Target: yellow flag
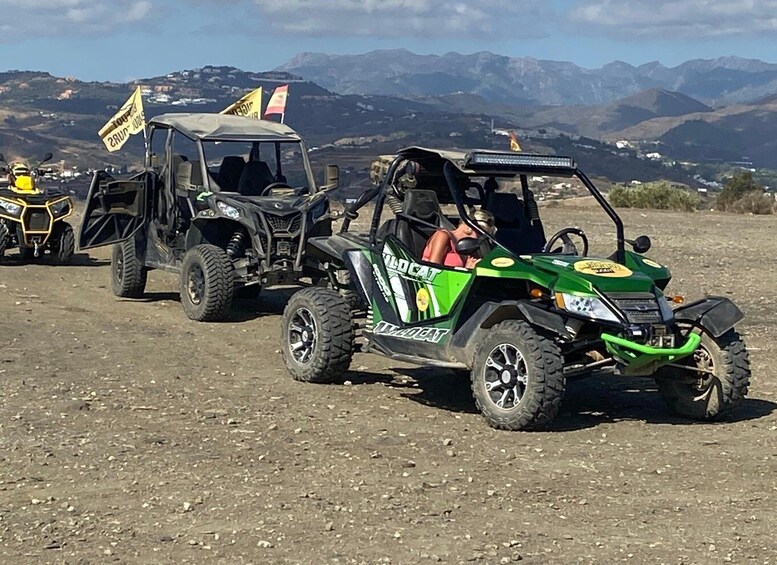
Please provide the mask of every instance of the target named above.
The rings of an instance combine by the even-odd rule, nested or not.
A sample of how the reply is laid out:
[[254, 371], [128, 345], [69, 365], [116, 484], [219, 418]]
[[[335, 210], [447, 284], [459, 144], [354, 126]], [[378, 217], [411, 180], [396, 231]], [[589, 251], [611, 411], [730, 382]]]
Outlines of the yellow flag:
[[119, 110], [97, 133], [104, 143], [109, 152], [113, 152], [119, 150], [124, 144], [130, 136], [141, 132], [145, 130], [145, 119], [140, 86], [134, 92], [127, 101]]
[[263, 90], [260, 87], [247, 94], [231, 105], [219, 113], [261, 119], [261, 110]]
[[511, 131], [509, 135], [510, 143], [510, 150], [516, 152], [520, 152], [523, 150], [522, 149], [518, 142], [517, 137], [514, 131]]

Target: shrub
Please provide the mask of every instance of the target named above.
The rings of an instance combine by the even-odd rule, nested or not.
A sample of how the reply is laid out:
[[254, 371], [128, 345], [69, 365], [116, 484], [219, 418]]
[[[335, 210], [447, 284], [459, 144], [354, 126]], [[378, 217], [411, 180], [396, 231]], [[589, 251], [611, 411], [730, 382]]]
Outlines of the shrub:
[[733, 212], [743, 214], [769, 215], [773, 213], [774, 200], [769, 196], [760, 191], [751, 191], [746, 194], [729, 205], [728, 209]]
[[696, 211], [701, 198], [696, 194], [679, 187], [672, 186], [665, 182], [645, 184], [634, 188], [614, 187], [609, 194], [610, 202], [617, 207], [654, 209], [687, 211]]
[[745, 172], [733, 176], [726, 181], [717, 199], [716, 206], [719, 211], [737, 211], [735, 204], [738, 201], [747, 197], [748, 202], [752, 202], [755, 198], [750, 194], [754, 193], [763, 194], [764, 189], [754, 180], [751, 172]]

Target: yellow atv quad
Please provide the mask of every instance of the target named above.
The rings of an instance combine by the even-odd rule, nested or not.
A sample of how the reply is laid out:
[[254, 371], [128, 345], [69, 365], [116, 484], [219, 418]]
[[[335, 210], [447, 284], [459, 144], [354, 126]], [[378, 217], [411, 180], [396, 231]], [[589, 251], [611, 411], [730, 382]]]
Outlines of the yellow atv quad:
[[18, 247], [21, 259], [39, 258], [47, 249], [56, 264], [69, 264], [74, 252], [75, 244], [73, 227], [65, 221], [73, 212], [73, 202], [71, 197], [58, 191], [40, 189], [38, 180], [42, 173], [39, 167], [53, 157], [49, 152], [35, 169], [31, 169], [27, 164], [19, 162], [9, 165], [2, 154], [0, 154], [0, 174], [8, 174], [8, 186], [0, 186], [0, 259], [8, 248]]

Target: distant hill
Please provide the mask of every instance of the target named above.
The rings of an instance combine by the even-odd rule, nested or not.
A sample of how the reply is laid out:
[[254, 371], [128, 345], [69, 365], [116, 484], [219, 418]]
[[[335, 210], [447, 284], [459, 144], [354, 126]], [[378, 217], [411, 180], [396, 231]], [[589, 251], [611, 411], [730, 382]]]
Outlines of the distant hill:
[[706, 112], [688, 114], [683, 116], [654, 118], [606, 136], [608, 138], [643, 139], [660, 141], [664, 146], [664, 151], [683, 159], [698, 161], [739, 161], [752, 162], [755, 167], [777, 168], [777, 139], [774, 134], [777, 129], [777, 97], [772, 96], [747, 104], [733, 105]]
[[[51, 150], [57, 162], [79, 167], [132, 166], [141, 163], [143, 136], [134, 136], [120, 153], [107, 153], [96, 133], [137, 85], [143, 89], [147, 117], [169, 112], [220, 111], [250, 90], [262, 85], [267, 99], [275, 86], [290, 83], [286, 122], [306, 138], [318, 175], [323, 164], [333, 162], [342, 165], [344, 186], [364, 184], [364, 171], [373, 157], [410, 145], [469, 148], [480, 147], [500, 149], [507, 148], [506, 130], [518, 129], [524, 150], [571, 154], [589, 174], [617, 181], [669, 179], [693, 184], [693, 172], [647, 158], [635, 150], [614, 146], [620, 139], [656, 147], [669, 160], [740, 162], [751, 160], [756, 166], [777, 168], [777, 153], [773, 133], [777, 124], [777, 91], [752, 102], [722, 106], [653, 84], [659, 82], [681, 82], [695, 73], [696, 80], [684, 84], [707, 88], [722, 67], [731, 75], [761, 75], [763, 86], [774, 65], [740, 59], [691, 62], [671, 70], [654, 63], [637, 68], [617, 62], [591, 72], [572, 64], [508, 58], [486, 53], [471, 55], [420, 56], [401, 50], [354, 56], [301, 55], [285, 66], [270, 72], [252, 72], [224, 66], [207, 66], [124, 83], [86, 82], [39, 72], [11, 71], [0, 73], [0, 150], [8, 157], [36, 158]], [[552, 91], [557, 100], [575, 100], [573, 105], [539, 104]], [[302, 71], [319, 68], [322, 82], [301, 77]], [[607, 100], [598, 104], [582, 104], [591, 98]], [[613, 98], [621, 90], [628, 95]]]
[[492, 102], [520, 105], [595, 105], [607, 103], [650, 89], [657, 88], [681, 93], [710, 105], [718, 105], [752, 101], [777, 92], [777, 65], [755, 60], [730, 57], [708, 60], [692, 60], [673, 68], [668, 68], [656, 62], [638, 66], [616, 61], [597, 69], [584, 69], [572, 63], [524, 58], [513, 58], [486, 52], [470, 54], [418, 55], [406, 50], [380, 50], [358, 55], [329, 55], [318, 53], [302, 53], [276, 69], [296, 74], [332, 90], [346, 94], [382, 94], [406, 97], [447, 95], [459, 92], [477, 94]]
[[608, 104], [593, 106], [554, 107], [539, 109], [534, 111], [526, 110], [521, 117], [523, 125], [527, 127], [553, 127], [570, 133], [600, 138], [656, 118], [683, 116], [699, 112], [711, 112], [712, 108], [683, 94], [659, 89], [650, 89]]

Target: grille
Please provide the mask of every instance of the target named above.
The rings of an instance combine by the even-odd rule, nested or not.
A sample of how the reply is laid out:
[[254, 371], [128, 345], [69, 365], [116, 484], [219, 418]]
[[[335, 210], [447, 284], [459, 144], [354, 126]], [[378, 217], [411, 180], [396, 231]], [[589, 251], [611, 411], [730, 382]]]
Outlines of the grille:
[[284, 217], [271, 215], [267, 214], [267, 220], [273, 232], [283, 231], [292, 233], [299, 230], [301, 225], [301, 215], [287, 216]]
[[268, 250], [268, 239], [264, 234], [260, 234], [260, 239], [263, 250], [267, 255], [268, 257], [273, 259], [284, 258], [292, 259], [296, 257], [299, 247], [299, 238], [275, 237], [272, 240], [272, 246]]
[[50, 217], [48, 213], [44, 211], [31, 211], [26, 214], [24, 219], [26, 226], [25, 225], [27, 231], [42, 231], [47, 232], [49, 229]]
[[275, 238], [273, 241], [272, 255], [280, 257], [295, 257], [298, 249], [298, 241], [296, 240], [284, 238]]
[[654, 324], [663, 322], [658, 303], [654, 295], [647, 293], [630, 293], [628, 294], [611, 294], [607, 296], [626, 316], [629, 322], [635, 324]]

